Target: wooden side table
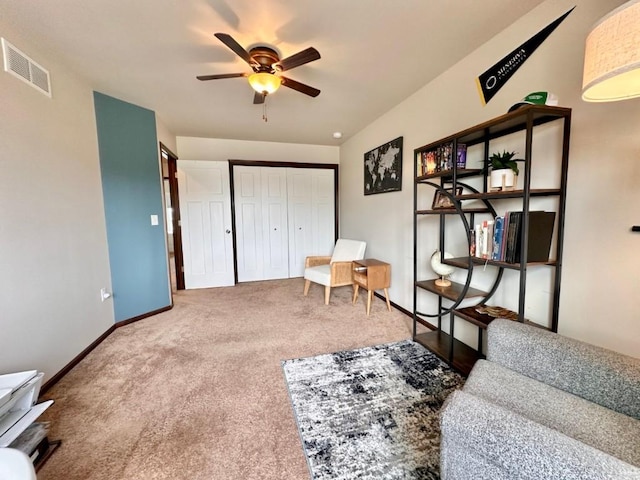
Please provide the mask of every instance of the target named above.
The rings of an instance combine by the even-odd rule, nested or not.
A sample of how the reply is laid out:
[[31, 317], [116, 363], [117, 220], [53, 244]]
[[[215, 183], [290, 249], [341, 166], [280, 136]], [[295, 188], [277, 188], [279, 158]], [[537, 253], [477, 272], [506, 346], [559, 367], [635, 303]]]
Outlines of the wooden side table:
[[376, 259], [364, 259], [352, 261], [352, 269], [354, 288], [353, 305], [357, 300], [360, 286], [368, 291], [366, 311], [368, 317], [370, 312], [371, 299], [375, 290], [384, 289], [385, 296], [388, 310], [391, 311], [391, 307], [388, 294], [388, 289], [390, 286], [391, 265]]

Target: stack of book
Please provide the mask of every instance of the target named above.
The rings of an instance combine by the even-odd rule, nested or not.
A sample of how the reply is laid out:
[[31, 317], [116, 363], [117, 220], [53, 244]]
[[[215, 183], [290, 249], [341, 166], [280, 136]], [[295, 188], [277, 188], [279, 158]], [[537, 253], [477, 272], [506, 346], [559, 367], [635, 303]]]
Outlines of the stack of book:
[[[476, 225], [471, 233], [472, 239], [470, 247], [470, 255], [478, 258], [509, 263], [520, 263], [522, 256], [521, 248], [522, 234], [522, 212], [506, 212], [504, 216], [499, 216], [492, 220], [486, 220]], [[548, 262], [556, 212], [532, 211], [529, 214], [529, 226], [527, 234], [527, 262]]]
[[432, 150], [421, 152], [419, 162], [418, 171], [420, 175], [424, 175], [433, 174], [438, 172], [451, 170], [455, 160], [457, 168], [465, 169], [466, 165], [466, 160], [467, 146], [464, 144], [458, 144], [456, 158], [454, 159], [452, 154], [453, 144], [443, 144]]

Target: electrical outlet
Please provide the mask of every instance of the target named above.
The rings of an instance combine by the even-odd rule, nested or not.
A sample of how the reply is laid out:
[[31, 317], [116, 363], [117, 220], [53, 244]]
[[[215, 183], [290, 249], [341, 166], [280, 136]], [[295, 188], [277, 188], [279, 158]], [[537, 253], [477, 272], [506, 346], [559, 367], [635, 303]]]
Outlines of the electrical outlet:
[[100, 293], [101, 301], [103, 302], [107, 299], [111, 297], [111, 294], [105, 289], [107, 288], [101, 288]]

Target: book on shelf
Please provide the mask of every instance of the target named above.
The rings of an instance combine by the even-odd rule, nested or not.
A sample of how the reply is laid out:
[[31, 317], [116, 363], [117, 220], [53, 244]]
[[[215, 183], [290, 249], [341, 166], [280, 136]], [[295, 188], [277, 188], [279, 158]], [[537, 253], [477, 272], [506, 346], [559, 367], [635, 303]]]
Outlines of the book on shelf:
[[[517, 210], [516, 212], [505, 212], [504, 216], [498, 216], [493, 220], [487, 220], [475, 225], [472, 232], [473, 244], [470, 248], [470, 255], [479, 258], [510, 263], [520, 263], [522, 257], [521, 252], [523, 213]], [[527, 243], [527, 262], [548, 262], [555, 219], [555, 212], [537, 211], [530, 211], [529, 216], [529, 225]]]
[[475, 229], [470, 229], [470, 243], [469, 254], [471, 257], [475, 257], [476, 253], [476, 233]]
[[519, 232], [521, 224], [521, 216], [522, 212], [510, 212], [509, 217], [509, 229], [507, 233], [507, 243], [505, 251], [505, 256], [504, 261], [508, 263], [515, 263], [515, 259], [516, 249], [518, 245]]
[[[545, 262], [549, 260], [549, 256], [555, 219], [555, 212], [537, 211], [530, 211], [529, 215], [527, 257], [526, 255], [527, 262]], [[522, 257], [520, 250], [522, 229], [520, 228], [515, 257], [515, 262], [519, 263]]]
[[472, 237], [474, 240], [474, 246], [470, 248], [470, 255], [478, 258], [487, 259], [491, 259], [493, 250], [494, 226], [494, 220], [485, 220], [479, 224], [475, 225]]
[[486, 259], [491, 259], [493, 248], [493, 242], [494, 234], [493, 236], [494, 224], [494, 220], [489, 220], [487, 221], [483, 221], [482, 227], [483, 233], [483, 241], [482, 245], [481, 258]]
[[504, 217], [500, 216], [496, 216], [494, 223], [494, 227], [493, 246], [491, 259], [495, 261], [501, 261], [502, 246], [502, 242], [504, 222]]
[[466, 164], [467, 146], [466, 144], [457, 144], [457, 161], [456, 159], [457, 168], [462, 169], [466, 168]]
[[452, 169], [452, 144], [448, 144], [442, 144], [437, 147], [437, 162], [439, 171], [444, 171]]
[[437, 167], [436, 152], [434, 151], [425, 152], [425, 169], [424, 174], [432, 174], [437, 171]]

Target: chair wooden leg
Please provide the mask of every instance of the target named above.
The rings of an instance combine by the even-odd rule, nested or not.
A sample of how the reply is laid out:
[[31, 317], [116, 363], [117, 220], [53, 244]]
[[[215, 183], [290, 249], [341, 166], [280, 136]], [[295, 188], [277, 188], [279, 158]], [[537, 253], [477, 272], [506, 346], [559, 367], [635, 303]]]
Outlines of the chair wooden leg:
[[388, 293], [388, 289], [386, 288], [384, 289], [386, 301], [388, 309], [388, 311], [391, 311], [391, 307]]
[[329, 286], [325, 286], [325, 305], [327, 305], [329, 304], [330, 294], [331, 287]]
[[304, 291], [304, 296], [307, 296], [310, 286], [310, 280], [305, 280]]
[[359, 285], [358, 284], [354, 284], [354, 291], [352, 303], [353, 304], [355, 305], [356, 301], [357, 301], [359, 289]]

